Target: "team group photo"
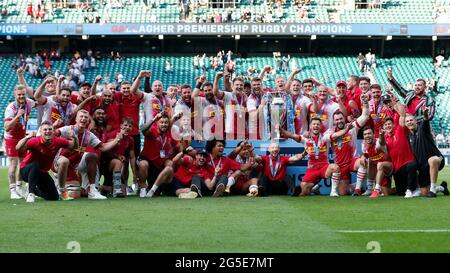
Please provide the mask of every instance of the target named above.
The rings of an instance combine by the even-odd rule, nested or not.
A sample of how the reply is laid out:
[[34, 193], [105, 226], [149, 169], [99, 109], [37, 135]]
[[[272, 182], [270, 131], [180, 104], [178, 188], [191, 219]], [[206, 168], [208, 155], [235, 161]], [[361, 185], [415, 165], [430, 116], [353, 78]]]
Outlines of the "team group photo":
[[[182, 0], [114, 0], [104, 1], [0, 0], [0, 110], [3, 121], [0, 130], [0, 207], [5, 237], [0, 240], [0, 252], [187, 252], [192, 253], [361, 252], [450, 252], [448, 222], [450, 165], [450, 67], [448, 63], [450, 44], [448, 38], [450, 2], [438, 0], [429, 1], [251, 0]], [[283, 238], [272, 230], [291, 235]], [[53, 236], [44, 235], [43, 230], [51, 231]], [[428, 11], [420, 15], [415, 13], [419, 9]]]

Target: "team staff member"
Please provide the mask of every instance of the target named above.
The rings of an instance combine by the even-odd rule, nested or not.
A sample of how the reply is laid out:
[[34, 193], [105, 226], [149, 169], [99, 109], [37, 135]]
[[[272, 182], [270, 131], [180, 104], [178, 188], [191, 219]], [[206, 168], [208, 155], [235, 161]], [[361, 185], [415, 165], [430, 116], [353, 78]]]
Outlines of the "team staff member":
[[269, 155], [267, 156], [255, 157], [255, 161], [264, 165], [263, 173], [260, 182], [259, 180], [258, 194], [259, 196], [278, 195], [286, 195], [289, 191], [294, 192], [294, 182], [292, 178], [286, 174], [287, 165], [303, 159], [306, 153], [296, 155], [291, 157], [287, 156], [279, 156], [280, 148], [278, 142], [271, 142], [268, 148]]
[[72, 135], [70, 141], [64, 138], [54, 136], [54, 130], [50, 121], [43, 121], [40, 127], [41, 136], [35, 137], [34, 132], [20, 141], [19, 142], [16, 147], [18, 151], [24, 151], [29, 150], [25, 158], [21, 163], [20, 168], [20, 172], [25, 181], [29, 183], [29, 192], [26, 198], [26, 201], [31, 203], [35, 201], [35, 195], [39, 196], [46, 200], [59, 200], [59, 193], [52, 178], [48, 172], [50, 169], [53, 161], [60, 148], [76, 149], [78, 144]]
[[383, 129], [386, 133], [386, 144], [388, 152], [393, 164], [394, 170], [394, 178], [396, 186], [397, 195], [405, 195], [405, 198], [410, 198], [418, 195], [420, 192], [416, 192], [417, 186], [417, 173], [418, 167], [408, 139], [409, 130], [405, 126], [405, 117], [406, 115], [404, 107], [399, 102], [394, 107], [400, 116], [399, 125], [395, 126], [392, 117], [386, 117], [383, 121]]
[[[239, 163], [223, 155], [225, 144], [225, 140], [217, 140], [215, 139], [207, 142], [205, 148], [209, 155], [208, 162], [214, 170], [214, 181], [210, 183], [214, 185], [214, 189], [212, 195], [214, 197], [218, 197], [222, 196], [224, 192], [227, 185], [234, 186], [234, 179], [238, 174], [241, 167]], [[201, 196], [205, 190], [202, 184], [197, 180], [193, 180], [193, 186], [190, 188]]]
[[442, 154], [436, 146], [433, 135], [432, 137], [430, 122], [428, 116], [429, 109], [427, 108], [423, 111], [424, 119], [419, 125], [413, 115], [407, 114], [405, 122], [406, 126], [409, 130], [409, 141], [410, 143], [419, 168], [419, 185], [421, 189], [421, 196], [436, 197], [436, 192], [444, 192], [445, 195], [449, 195], [446, 183], [442, 183], [440, 187], [436, 187], [436, 184], [438, 176], [438, 172], [444, 168], [445, 163]]
[[435, 100], [426, 94], [426, 83], [424, 79], [418, 79], [414, 85], [414, 90], [407, 90], [399, 85], [399, 83], [394, 79], [391, 68], [387, 70], [388, 79], [394, 89], [399, 95], [405, 99], [405, 102], [408, 113], [414, 116], [419, 123], [423, 121], [424, 117], [424, 110], [428, 108], [428, 118], [430, 121], [433, 117], [435, 112]]
[[177, 196], [180, 198], [195, 198], [199, 196], [198, 191], [191, 191], [191, 184], [199, 184], [199, 187], [204, 188], [203, 195], [211, 195], [214, 188], [213, 182], [214, 170], [207, 162], [208, 154], [205, 150], [194, 151], [192, 147], [189, 146], [173, 158], [174, 164], [178, 166], [177, 170], [174, 175], [172, 182], [168, 184], [166, 192], [170, 195]]

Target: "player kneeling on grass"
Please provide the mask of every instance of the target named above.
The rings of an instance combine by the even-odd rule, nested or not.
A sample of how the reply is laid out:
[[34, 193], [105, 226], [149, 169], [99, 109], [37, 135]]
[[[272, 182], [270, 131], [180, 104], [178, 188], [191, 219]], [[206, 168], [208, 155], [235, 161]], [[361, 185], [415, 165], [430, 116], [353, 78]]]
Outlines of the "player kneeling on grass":
[[[55, 157], [53, 169], [57, 174], [62, 199], [65, 200], [72, 198], [77, 198], [87, 195], [89, 199], [98, 199], [96, 200], [106, 199], [106, 197], [100, 194], [96, 188], [97, 168], [97, 162], [98, 158], [96, 154], [86, 152], [86, 148], [89, 147], [105, 152], [115, 147], [123, 137], [123, 132], [119, 133], [112, 141], [105, 143], [102, 142], [91, 132], [87, 128], [90, 118], [89, 113], [85, 110], [81, 110], [77, 113], [76, 120], [76, 124], [72, 126], [65, 126], [56, 130], [55, 135], [68, 139], [74, 136], [78, 144], [78, 148], [73, 150], [69, 149], [64, 149]], [[87, 182], [84, 178], [81, 185], [80, 180], [82, 176], [87, 177]]]
[[105, 177], [105, 181], [102, 187], [102, 192], [112, 193], [114, 197], [124, 197], [126, 194], [126, 184], [122, 182], [122, 175], [124, 168], [129, 165], [123, 163], [130, 161], [133, 174], [135, 177], [136, 173], [135, 167], [136, 165], [136, 158], [134, 152], [134, 140], [129, 134], [133, 126], [134, 120], [128, 117], [124, 117], [120, 126], [120, 130], [115, 130], [106, 134], [106, 141], [112, 140], [119, 134], [122, 132], [123, 137], [115, 148], [102, 154], [101, 156], [102, 166], [102, 172]]
[[329, 132], [324, 135], [320, 134], [322, 123], [320, 118], [312, 118], [310, 122], [310, 133], [311, 137], [307, 138], [303, 136], [294, 134], [281, 128], [280, 131], [283, 135], [296, 141], [304, 143], [305, 151], [309, 156], [308, 161], [308, 167], [301, 183], [301, 191], [300, 196], [310, 195], [315, 185], [319, 183], [321, 179], [325, 178], [327, 179], [331, 177], [332, 186], [331, 189], [330, 196], [339, 196], [337, 188], [340, 180], [340, 167], [336, 164], [330, 164], [328, 160], [329, 145], [331, 138]]
[[[138, 173], [140, 190], [139, 195], [142, 198], [146, 197], [150, 198], [161, 193], [162, 192], [157, 189], [163, 184], [171, 183], [174, 173], [172, 157], [178, 153], [179, 147], [177, 141], [173, 139], [170, 130], [171, 124], [169, 117], [164, 113], [158, 113], [152, 120], [145, 124], [142, 130], [145, 137], [144, 142], [144, 147], [138, 159]], [[153, 183], [150, 190], [147, 193], [147, 178], [149, 183]]]
[[445, 195], [449, 195], [449, 193], [446, 182], [442, 182], [440, 186], [436, 187], [436, 184], [438, 176], [438, 172], [443, 169], [445, 164], [443, 156], [437, 147], [431, 132], [430, 122], [428, 116], [429, 108], [425, 108], [424, 112], [424, 120], [418, 124], [414, 116], [407, 114], [405, 120], [406, 126], [409, 130], [409, 138], [412, 149], [413, 152], [419, 167], [419, 172], [418, 179], [422, 197], [423, 196], [436, 197], [436, 193], [441, 192]]
[[28, 151], [25, 158], [21, 163], [20, 168], [20, 173], [24, 180], [29, 183], [29, 192], [26, 198], [26, 202], [34, 202], [36, 194], [46, 200], [59, 200], [59, 193], [52, 178], [48, 172], [50, 169], [55, 156], [60, 148], [67, 148], [72, 149], [77, 148], [77, 143], [72, 136], [70, 141], [64, 138], [54, 136], [53, 126], [50, 121], [43, 121], [40, 127], [40, 131], [41, 135], [36, 137], [34, 132], [28, 136], [24, 138], [16, 145], [16, 149], [20, 152]]
[[306, 154], [304, 153], [289, 157], [290, 156], [280, 156], [280, 147], [278, 142], [270, 142], [268, 149], [270, 155], [266, 156], [256, 156], [255, 161], [263, 164], [263, 173], [259, 182], [259, 186], [258, 191], [259, 196], [278, 195], [287, 195], [289, 191], [294, 192], [294, 182], [291, 176], [286, 175], [287, 165], [293, 163], [302, 159]]
[[374, 133], [374, 128], [367, 126], [363, 129], [362, 159], [366, 159], [367, 161], [369, 173], [368, 176], [371, 181], [375, 180], [376, 184], [374, 189], [369, 188], [369, 184], [366, 190], [371, 192], [370, 198], [377, 198], [382, 193], [385, 195], [389, 195], [395, 193], [395, 189], [391, 189], [390, 177], [393, 171], [393, 165], [389, 157], [386, 146], [385, 139], [385, 133], [383, 129], [380, 129], [379, 135], [379, 139], [375, 140]]
[[[362, 113], [357, 119], [346, 125], [344, 113], [337, 111], [333, 114], [333, 120], [335, 127], [329, 129], [331, 137], [331, 144], [335, 157], [335, 161], [340, 169], [341, 179], [338, 187], [339, 191], [339, 195], [345, 195], [353, 193], [355, 195], [360, 195], [361, 184], [365, 180], [367, 172], [365, 161], [360, 159], [357, 155], [357, 146], [356, 142], [359, 129], [363, 127], [369, 119], [368, 95], [365, 94], [361, 95]], [[349, 183], [351, 176], [351, 172], [357, 172], [357, 180], [355, 190]]]
[[241, 194], [246, 194], [250, 197], [258, 196], [258, 179], [259, 175], [258, 164], [254, 161], [255, 156], [253, 152], [254, 149], [251, 143], [244, 141], [240, 141], [237, 145], [235, 149], [227, 157], [235, 161], [241, 165], [241, 169], [246, 169], [242, 171], [238, 171], [233, 179], [230, 179], [224, 192], [238, 195]]
[[194, 198], [198, 197], [200, 192], [191, 190], [191, 184], [196, 184], [200, 188], [206, 188], [203, 194], [207, 194], [207, 191], [211, 193], [214, 188], [214, 181], [212, 181], [214, 176], [214, 171], [213, 167], [207, 164], [208, 152], [202, 149], [196, 152], [193, 148], [189, 146], [173, 158], [174, 165], [178, 167], [173, 179], [169, 186], [169, 194], [183, 198]]

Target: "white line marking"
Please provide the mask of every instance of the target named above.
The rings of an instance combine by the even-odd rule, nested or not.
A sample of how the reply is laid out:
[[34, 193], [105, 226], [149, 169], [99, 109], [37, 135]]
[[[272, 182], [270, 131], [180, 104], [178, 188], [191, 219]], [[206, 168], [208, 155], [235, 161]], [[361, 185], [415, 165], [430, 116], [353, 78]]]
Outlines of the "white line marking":
[[432, 229], [430, 230], [338, 230], [335, 232], [342, 233], [445, 233], [450, 232], [450, 229], [438, 229], [434, 230]]

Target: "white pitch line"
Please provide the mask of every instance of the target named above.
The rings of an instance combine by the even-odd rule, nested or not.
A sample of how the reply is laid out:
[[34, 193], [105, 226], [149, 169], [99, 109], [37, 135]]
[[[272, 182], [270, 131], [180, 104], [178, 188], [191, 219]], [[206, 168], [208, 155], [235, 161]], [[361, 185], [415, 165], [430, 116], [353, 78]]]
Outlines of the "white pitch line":
[[338, 230], [335, 232], [342, 233], [445, 233], [450, 232], [450, 229], [432, 229], [430, 230]]

